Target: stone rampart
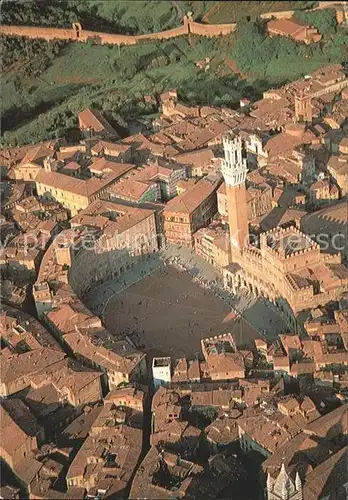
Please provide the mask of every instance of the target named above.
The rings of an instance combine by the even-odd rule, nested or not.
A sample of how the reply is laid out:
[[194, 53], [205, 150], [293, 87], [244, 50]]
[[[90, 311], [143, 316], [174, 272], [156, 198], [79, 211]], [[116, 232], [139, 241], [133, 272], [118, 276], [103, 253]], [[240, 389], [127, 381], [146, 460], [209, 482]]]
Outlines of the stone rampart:
[[[189, 34], [189, 33], [200, 36], [211, 37], [230, 34], [236, 30], [236, 23], [226, 24], [204, 24], [196, 22], [185, 16], [183, 20], [183, 25], [169, 30], [155, 33], [139, 35], [127, 35], [97, 32], [82, 29], [78, 23], [74, 23], [72, 29], [6, 25], [0, 26], [0, 35], [22, 36], [35, 39], [56, 40], [72, 40], [86, 42], [90, 39], [97, 39], [101, 44], [120, 45], [132, 45], [142, 41], [151, 40], [168, 39]], [[317, 9], [335, 8], [338, 22], [341, 23], [345, 21], [347, 17], [343, 8], [345, 2], [336, 1], [338, 2], [319, 2]], [[279, 19], [290, 19], [298, 11], [292, 10], [287, 11], [271, 12], [260, 15], [261, 19], [269, 19], [273, 17]]]
[[65, 40], [76, 39], [76, 32], [72, 29], [48, 28], [43, 28], [27, 26], [2, 25], [0, 28], [0, 34], [3, 35], [21, 36], [36, 39], [40, 39], [51, 40], [58, 39]]
[[344, 4], [347, 2], [319, 2], [320, 5], [316, 9], [300, 10], [278, 11], [276, 12], [268, 12], [260, 15], [260, 19], [273, 19], [271, 18], [280, 19], [290, 19], [297, 14], [301, 12], [312, 12], [316, 10], [331, 9], [335, 9], [336, 13], [337, 24], [342, 24], [346, 20], [347, 16], [344, 9]]
[[179, 27], [164, 31], [150, 34], [138, 35], [135, 36], [136, 40], [139, 41], [148, 39], [152, 40], [157, 39], [167, 39], [171, 38], [188, 34], [189, 30], [188, 27], [188, 23], [186, 24], [185, 22], [185, 24]]
[[274, 17], [274, 18], [279, 19], [291, 19], [295, 13], [296, 12], [298, 12], [294, 10], [288, 10], [290, 11], [286, 11], [268, 12], [260, 15], [261, 20], [262, 19], [270, 19]]
[[203, 36], [210, 37], [222, 35], [226, 35], [235, 31], [237, 26], [236, 23], [230, 24], [215, 24], [217, 25], [209, 24], [203, 24], [192, 21], [188, 23], [189, 27], [190, 33]]
[[77, 38], [76, 36], [74, 39], [79, 41], [86, 42], [90, 39], [94, 39], [99, 40], [101, 44], [120, 45], [133, 45], [137, 43], [137, 37], [135, 36], [128, 35], [112, 34], [92, 31], [82, 30], [80, 36]]
[[142, 41], [151, 40], [168, 39], [189, 34], [190, 33], [209, 37], [221, 35], [225, 35], [235, 30], [236, 24], [206, 25], [198, 23], [185, 19], [182, 26], [172, 29], [155, 33], [139, 35], [126, 35], [106, 33], [79, 29], [41, 28], [41, 27], [6, 25], [0, 26], [0, 35], [21, 36], [36, 39], [44, 39], [48, 41], [57, 39], [61, 40], [86, 42], [90, 39], [97, 39], [101, 44], [120, 45], [132, 45]]

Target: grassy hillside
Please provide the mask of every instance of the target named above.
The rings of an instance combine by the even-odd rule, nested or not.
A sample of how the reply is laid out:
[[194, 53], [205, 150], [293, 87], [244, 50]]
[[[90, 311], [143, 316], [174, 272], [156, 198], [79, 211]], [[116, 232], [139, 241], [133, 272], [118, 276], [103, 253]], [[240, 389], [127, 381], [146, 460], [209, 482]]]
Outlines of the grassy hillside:
[[135, 1], [113, 0], [55, 0], [51, 2], [39, 0], [24, 1], [20, 0], [5, 0], [2, 6], [2, 24], [8, 24], [63, 27], [71, 27], [71, 23], [77, 21], [81, 23], [83, 28], [108, 32], [131, 34], [140, 33], [148, 33], [176, 26], [180, 23], [177, 11], [172, 2], [163, 0], [139, 0]]
[[91, 11], [96, 12], [99, 18], [114, 21], [124, 32], [145, 33], [155, 32], [174, 27], [180, 24], [176, 10], [171, 2], [166, 1], [146, 0], [132, 1], [126, 2], [123, 0], [91, 0], [88, 4]]
[[[236, 33], [228, 36], [211, 39], [200, 37], [179, 37], [175, 39], [122, 47], [75, 43], [51, 43], [7, 37], [1, 39], [2, 44], [6, 43], [3, 52], [4, 70], [1, 76], [2, 98], [2, 144], [23, 144], [64, 135], [71, 136], [76, 123], [76, 113], [88, 106], [93, 106], [104, 111], [111, 121], [123, 124], [140, 115], [153, 113], [154, 109], [144, 103], [143, 96], [159, 93], [172, 87], [176, 87], [181, 98], [190, 103], [236, 106], [242, 97], [258, 98], [264, 90], [300, 77], [326, 64], [344, 61], [348, 52], [348, 30], [342, 28], [324, 38], [322, 43], [308, 46], [280, 37], [270, 39], [253, 23], [241, 25]], [[226, 58], [234, 60], [240, 70], [247, 75], [246, 79], [239, 79], [228, 67], [225, 62]], [[205, 57], [211, 57], [210, 69], [206, 72], [197, 68], [195, 63]]]
[[[232, 89], [231, 81], [234, 77], [230, 74], [225, 84], [220, 69], [222, 61], [221, 50], [229, 54], [231, 39], [225, 38], [223, 42], [198, 39], [193, 41], [191, 46], [186, 38], [180, 38], [174, 41], [141, 44], [136, 46], [117, 47], [75, 43], [66, 44], [60, 50], [59, 54], [43, 72], [27, 75], [25, 71], [27, 60], [24, 52], [22, 60], [12, 64], [2, 75], [2, 121], [3, 141], [10, 143], [34, 142], [47, 136], [51, 137], [64, 126], [66, 121], [73, 126], [71, 118], [76, 112], [90, 105], [98, 107], [116, 116], [120, 111], [127, 120], [151, 110], [146, 109], [142, 102], [144, 95], [160, 92], [170, 87], [177, 86], [183, 93], [183, 97], [194, 100], [197, 93], [197, 99], [204, 102], [206, 96], [198, 89], [206, 85], [200, 81], [210, 81], [213, 90], [211, 100], [217, 103], [220, 97], [227, 93], [231, 102], [236, 102], [240, 94]], [[216, 69], [207, 75], [195, 66], [196, 62], [208, 54], [215, 59], [212, 64]], [[191, 88], [195, 81], [197, 86], [196, 94]]]
[[150, 33], [175, 27], [181, 24], [183, 15], [189, 11], [193, 12], [195, 18], [199, 18], [204, 15], [214, 2], [199, 1], [141, 0], [55, 0], [51, 2], [40, 0], [4, 0], [2, 4], [2, 24], [8, 24], [41, 26], [64, 27], [71, 27], [71, 23], [77, 21], [81, 23], [83, 28], [113, 33], [134, 34]]
[[249, 1], [245, 0], [236, 2], [228, 1], [209, 2], [213, 4], [203, 19], [205, 23], [229, 23], [238, 22], [243, 17], [250, 16], [251, 19], [255, 19], [262, 14], [269, 12], [285, 11], [295, 9], [299, 9], [299, 10], [313, 7], [318, 2], [314, 1]]

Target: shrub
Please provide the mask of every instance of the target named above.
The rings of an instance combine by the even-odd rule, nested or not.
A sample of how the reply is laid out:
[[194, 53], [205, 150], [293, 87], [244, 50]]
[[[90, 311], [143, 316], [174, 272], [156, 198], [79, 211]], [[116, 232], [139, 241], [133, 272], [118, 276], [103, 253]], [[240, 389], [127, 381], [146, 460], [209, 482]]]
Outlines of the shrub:
[[334, 9], [325, 9], [312, 12], [296, 12], [295, 17], [300, 21], [305, 24], [313, 26], [323, 35], [328, 36], [336, 33], [337, 29], [337, 23], [336, 14]]

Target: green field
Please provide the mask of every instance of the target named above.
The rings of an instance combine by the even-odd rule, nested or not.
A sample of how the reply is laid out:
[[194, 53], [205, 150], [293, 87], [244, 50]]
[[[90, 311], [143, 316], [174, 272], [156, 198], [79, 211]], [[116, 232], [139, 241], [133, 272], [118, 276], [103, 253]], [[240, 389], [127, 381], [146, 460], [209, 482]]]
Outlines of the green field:
[[250, 16], [251, 19], [255, 19], [262, 14], [269, 12], [285, 11], [289, 10], [310, 8], [318, 2], [312, 1], [251, 1], [244, 0], [235, 2], [233, 1], [224, 1], [210, 2], [212, 5], [205, 16], [203, 18], [204, 22], [212, 24], [217, 23], [231, 23], [238, 22], [243, 17]]

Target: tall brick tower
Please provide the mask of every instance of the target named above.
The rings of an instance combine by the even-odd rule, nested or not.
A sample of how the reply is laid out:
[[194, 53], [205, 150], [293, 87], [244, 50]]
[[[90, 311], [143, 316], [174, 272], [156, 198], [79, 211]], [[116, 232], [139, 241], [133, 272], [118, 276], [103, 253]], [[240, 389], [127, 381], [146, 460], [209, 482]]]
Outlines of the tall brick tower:
[[240, 137], [236, 137], [232, 135], [228, 135], [223, 138], [223, 143], [225, 159], [223, 161], [221, 169], [226, 185], [226, 190], [228, 214], [231, 248], [232, 258], [233, 260], [233, 253], [243, 248], [248, 242], [249, 231], [248, 224], [248, 218], [245, 181], [247, 172], [246, 161], [242, 156], [242, 141]]

